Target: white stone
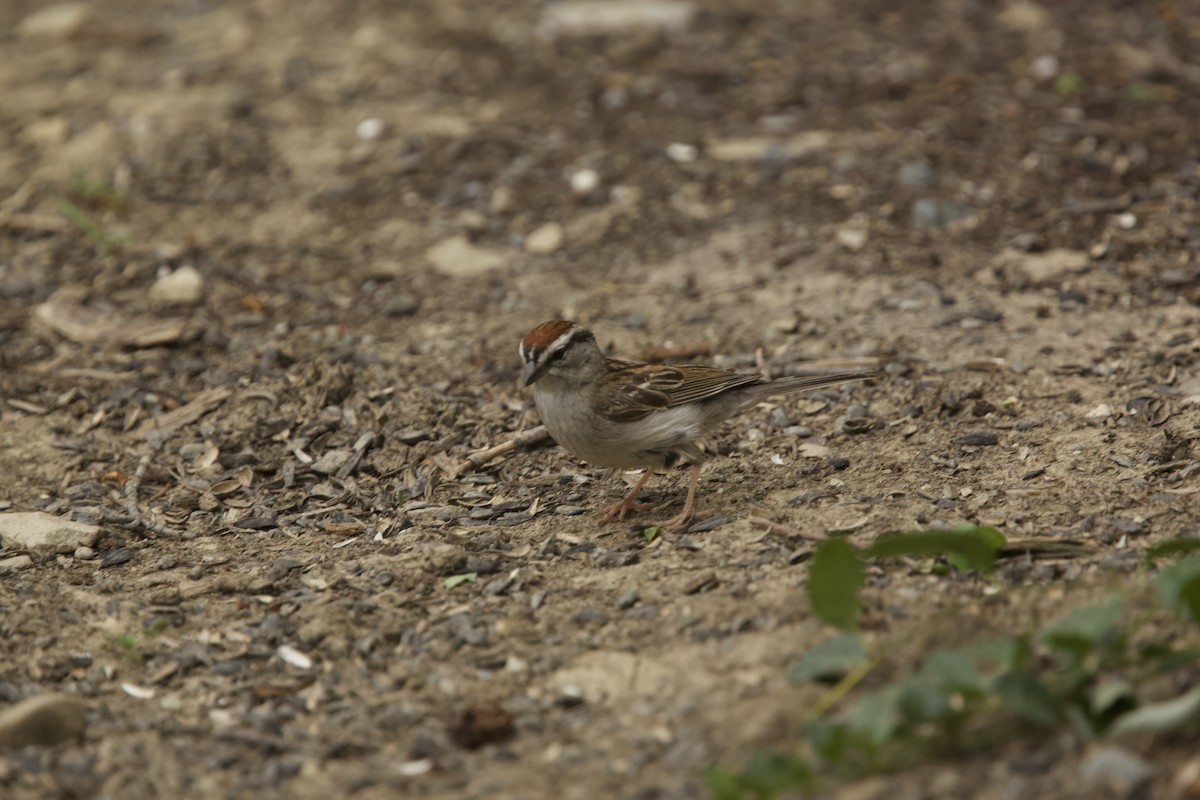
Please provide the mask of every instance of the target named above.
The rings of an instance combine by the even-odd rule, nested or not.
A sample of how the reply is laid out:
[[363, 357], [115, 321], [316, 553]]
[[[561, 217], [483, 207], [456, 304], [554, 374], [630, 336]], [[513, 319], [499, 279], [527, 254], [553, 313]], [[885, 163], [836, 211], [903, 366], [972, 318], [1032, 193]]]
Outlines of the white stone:
[[381, 138], [385, 130], [385, 124], [382, 119], [376, 117], [372, 117], [360, 121], [356, 127], [356, 135], [359, 140], [366, 142], [376, 141]]
[[0, 541], [6, 548], [53, 552], [62, 554], [73, 553], [80, 547], [94, 545], [100, 535], [100, 527], [65, 519], [43, 512], [9, 512], [0, 514]]
[[829, 131], [813, 130], [782, 138], [777, 137], [759, 136], [731, 139], [723, 139], [708, 141], [705, 149], [710, 158], [720, 161], [754, 161], [767, 159], [778, 161], [787, 161], [810, 157], [828, 148], [834, 137]]
[[696, 160], [698, 156], [698, 151], [695, 146], [684, 143], [674, 142], [666, 146], [666, 155], [673, 161], [680, 163], [688, 163]]
[[1130, 230], [1136, 227], [1138, 221], [1136, 215], [1131, 212], [1125, 212], [1115, 216], [1114, 221], [1119, 228], [1126, 230]]
[[1052, 54], [1047, 54], [1035, 58], [1031, 65], [1031, 73], [1034, 78], [1040, 81], [1050, 81], [1059, 75], [1060, 65], [1058, 58]]
[[619, 33], [640, 28], [669, 32], [678, 32], [686, 29], [696, 13], [695, 5], [681, 0], [560, 0], [560, 2], [546, 3], [536, 29], [540, 35], [549, 37], [568, 36], [588, 36]]
[[22, 554], [10, 558], [0, 559], [0, 570], [6, 570], [10, 569], [16, 571], [29, 568], [34, 563], [30, 555]]
[[157, 306], [176, 306], [195, 305], [202, 300], [204, 293], [204, 279], [201, 273], [193, 267], [185, 265], [158, 278], [149, 290], [150, 301]]
[[499, 269], [507, 264], [509, 258], [506, 254], [473, 245], [465, 236], [459, 235], [441, 241], [426, 250], [425, 256], [437, 272], [449, 277], [462, 278], [475, 277]]
[[577, 171], [572, 174], [570, 178], [570, 185], [573, 192], [579, 196], [587, 196], [591, 194], [599, 187], [600, 181], [600, 176], [595, 170], [586, 168]]
[[864, 248], [867, 242], [868, 236], [868, 232], [865, 228], [854, 226], [849, 226], [838, 229], [836, 233], [836, 238], [839, 245], [843, 248], [850, 252], [855, 253], [861, 252]]
[[1103, 420], [1112, 416], [1112, 411], [1110, 406], [1102, 403], [1098, 405], [1086, 414], [1084, 418], [1091, 420]]
[[46, 7], [30, 14], [19, 21], [14, 29], [20, 37], [56, 38], [67, 38], [75, 34], [87, 23], [90, 8], [84, 3], [64, 3]]
[[1000, 258], [1015, 260], [1016, 267], [1031, 282], [1037, 284], [1050, 284], [1055, 283], [1072, 274], [1085, 271], [1091, 262], [1087, 252], [1059, 248], [1040, 253], [1022, 253], [1010, 250], [1003, 254]]
[[562, 226], [556, 222], [551, 222], [543, 225], [531, 232], [525, 240], [525, 251], [536, 254], [546, 254], [554, 252], [562, 247], [565, 239], [565, 234]]

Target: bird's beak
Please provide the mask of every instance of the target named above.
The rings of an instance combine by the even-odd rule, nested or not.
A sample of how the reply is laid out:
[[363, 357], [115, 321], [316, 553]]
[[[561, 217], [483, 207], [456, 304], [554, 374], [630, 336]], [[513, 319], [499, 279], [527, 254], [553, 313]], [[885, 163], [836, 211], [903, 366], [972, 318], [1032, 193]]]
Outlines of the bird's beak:
[[531, 361], [526, 363], [524, 373], [524, 386], [528, 386], [537, 380], [540, 374], [539, 366], [536, 362]]

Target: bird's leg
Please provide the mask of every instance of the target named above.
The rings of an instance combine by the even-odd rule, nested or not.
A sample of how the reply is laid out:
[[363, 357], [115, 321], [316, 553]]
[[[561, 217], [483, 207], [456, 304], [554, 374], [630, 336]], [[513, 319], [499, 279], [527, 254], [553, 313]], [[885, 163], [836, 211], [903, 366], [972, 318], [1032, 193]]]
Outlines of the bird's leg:
[[692, 464], [686, 498], [683, 510], [677, 515], [663, 522], [658, 526], [668, 530], [684, 528], [694, 518], [694, 501], [702, 464]]
[[649, 467], [645, 471], [623, 500], [605, 509], [601, 515], [601, 522], [608, 522], [614, 519], [623, 520], [628, 511], [648, 508], [649, 504], [637, 504], [635, 500], [638, 493], [650, 477], [655, 473], [655, 468]]

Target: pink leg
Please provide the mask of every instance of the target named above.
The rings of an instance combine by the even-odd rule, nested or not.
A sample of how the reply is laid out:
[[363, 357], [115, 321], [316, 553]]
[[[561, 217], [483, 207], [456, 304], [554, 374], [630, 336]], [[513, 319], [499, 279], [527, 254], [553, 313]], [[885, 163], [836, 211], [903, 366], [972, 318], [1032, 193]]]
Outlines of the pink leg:
[[647, 468], [646, 470], [623, 500], [605, 509], [601, 515], [601, 522], [609, 522], [615, 519], [622, 520], [630, 509], [638, 510], [649, 507], [645, 504], [635, 504], [636, 496], [647, 481], [655, 472], [655, 468]]
[[687, 494], [683, 510], [677, 515], [661, 523], [660, 527], [669, 530], [683, 528], [693, 519], [694, 513], [693, 509], [701, 468], [701, 464], [694, 464], [691, 469]]

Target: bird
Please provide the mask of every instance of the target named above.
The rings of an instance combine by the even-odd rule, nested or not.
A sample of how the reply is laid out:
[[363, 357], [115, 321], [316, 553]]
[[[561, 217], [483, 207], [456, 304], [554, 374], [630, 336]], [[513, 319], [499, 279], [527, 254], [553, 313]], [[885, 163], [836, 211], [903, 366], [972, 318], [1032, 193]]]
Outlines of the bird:
[[533, 400], [545, 427], [556, 442], [577, 457], [594, 466], [615, 469], [645, 468], [645, 472], [622, 500], [602, 510], [602, 521], [623, 520], [629, 511], [647, 508], [636, 502], [637, 494], [653, 474], [683, 463], [691, 467], [683, 511], [659, 526], [668, 530], [681, 528], [693, 520], [695, 499], [701, 468], [707, 457], [699, 442], [733, 415], [772, 396], [872, 378], [878, 374], [874, 368], [771, 380], [760, 374], [734, 372], [708, 366], [689, 364], [651, 364], [607, 358], [590, 330], [569, 320], [551, 320], [537, 325], [525, 335], [519, 346], [525, 386], [533, 386]]

